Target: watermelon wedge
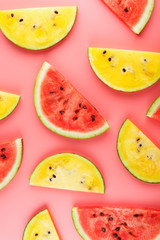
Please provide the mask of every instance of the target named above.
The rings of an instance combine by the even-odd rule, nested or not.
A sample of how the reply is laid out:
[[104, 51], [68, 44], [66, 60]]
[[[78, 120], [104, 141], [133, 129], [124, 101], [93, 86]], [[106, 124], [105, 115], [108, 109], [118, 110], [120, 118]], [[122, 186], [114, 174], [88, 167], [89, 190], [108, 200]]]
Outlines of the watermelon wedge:
[[152, 104], [149, 109], [147, 113], [148, 118], [149, 117], [157, 120], [160, 121], [160, 95]]
[[16, 140], [8, 142], [0, 143], [0, 182], [0, 189], [1, 189], [7, 185], [10, 182], [17, 172], [19, 168], [21, 162], [22, 156], [22, 139], [16, 139]]
[[57, 71], [49, 64], [45, 62], [42, 67], [37, 78], [35, 86], [34, 97], [34, 101], [36, 110], [39, 118], [46, 127], [55, 132], [59, 134], [67, 137], [76, 138], [90, 138], [100, 134], [107, 130], [109, 127], [106, 121], [99, 113], [67, 80]]
[[160, 210], [148, 209], [121, 208], [101, 207], [74, 207], [72, 210], [72, 216], [74, 224], [77, 230], [81, 237], [85, 240], [143, 240], [141, 239], [148, 240], [160, 240]]
[[155, 183], [160, 183], [160, 149], [151, 142], [151, 140], [146, 137], [131, 121], [127, 119], [123, 124], [119, 132], [117, 142], [117, 149], [119, 157], [121, 161], [126, 168], [132, 175], [141, 180], [146, 182]]
[[139, 34], [145, 26], [149, 19], [151, 15], [154, 5], [154, 0], [109, 0], [102, 0], [122, 21], [123, 21], [134, 33]]
[[31, 240], [35, 239], [42, 240], [60, 240], [54, 225], [52, 221], [51, 217], [47, 209], [45, 209], [34, 216], [29, 222], [26, 227], [24, 231], [23, 238], [23, 240]]
[[79, 155], [71, 153], [62, 153], [60, 154], [56, 154], [47, 158], [40, 163], [35, 169], [32, 174], [30, 178], [30, 185], [45, 187], [71, 190], [87, 192], [104, 193], [105, 189], [103, 179], [101, 174], [94, 164], [87, 159]]
[[88, 52], [90, 64], [94, 72], [98, 77], [99, 79], [110, 87], [116, 90], [127, 92], [133, 92], [141, 90], [146, 88], [152, 85], [160, 79], [160, 53], [150, 52], [139, 51], [125, 50], [114, 49], [100, 48], [89, 48]]
[[20, 96], [19, 96], [15, 94], [8, 93], [6, 92], [0, 91], [0, 120], [1, 120], [5, 118], [11, 114], [14, 110], [18, 104], [20, 99]]
[[74, 24], [76, 17], [77, 11], [77, 7], [71, 7], [52, 7], [38, 8], [18, 9], [6, 10], [0, 11], [0, 26], [1, 30], [8, 39], [20, 47], [29, 49], [34, 50], [38, 50], [47, 48], [57, 43], [67, 36]]

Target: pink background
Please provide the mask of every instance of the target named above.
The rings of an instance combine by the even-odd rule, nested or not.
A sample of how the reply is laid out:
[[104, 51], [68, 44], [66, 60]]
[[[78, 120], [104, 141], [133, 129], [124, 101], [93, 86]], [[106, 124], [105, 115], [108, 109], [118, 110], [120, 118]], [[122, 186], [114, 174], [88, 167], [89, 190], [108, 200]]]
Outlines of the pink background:
[[[146, 111], [155, 98], [159, 96], [160, 92], [160, 82], [145, 90], [134, 93], [125, 93], [116, 91], [103, 84], [94, 74], [90, 67], [87, 55], [87, 47], [102, 47], [152, 51], [160, 52], [160, 35], [159, 30], [160, 16], [159, 12], [160, 6], [160, 0], [155, 0], [155, 7], [149, 22], [141, 34], [138, 36], [133, 33], [99, 0], [29, 0], [25, 1], [15, 0], [5, 0], [0, 3], [1, 9], [69, 5], [78, 5], [78, 11], [77, 18], [73, 28], [69, 35], [62, 41], [55, 46], [49, 49], [41, 51], [29, 51], [16, 46], [9, 41], [0, 32], [0, 90], [16, 93], [22, 96], [19, 104], [15, 111], [7, 118], [0, 122], [0, 142], [17, 138], [22, 137], [24, 141], [24, 149], [22, 163], [20, 169], [14, 179], [5, 188], [0, 191], [0, 239], [8, 240], [10, 239], [14, 240], [21, 239], [25, 226], [32, 216], [44, 208], [48, 208], [59, 233], [61, 240], [81, 240], [73, 225], [71, 215], [71, 208], [74, 206], [102, 205], [117, 206], [160, 208], [160, 184], [152, 184], [144, 183], [136, 179], [124, 168], [119, 159], [116, 150], [116, 140], [119, 129], [123, 121], [128, 117], [160, 148], [160, 124], [157, 122], [146, 117]], [[109, 122], [110, 128], [107, 132], [97, 137], [86, 140], [77, 140], [65, 138], [54, 133], [49, 130], [41, 123], [36, 114], [33, 102], [33, 90], [36, 77], [41, 66], [45, 60], [51, 64], [61, 72], [102, 114]], [[65, 151], [78, 153], [93, 161], [100, 170], [104, 178], [106, 186], [106, 191], [105, 195], [74, 192], [28, 186], [30, 175], [37, 164], [46, 157], [56, 153]]]

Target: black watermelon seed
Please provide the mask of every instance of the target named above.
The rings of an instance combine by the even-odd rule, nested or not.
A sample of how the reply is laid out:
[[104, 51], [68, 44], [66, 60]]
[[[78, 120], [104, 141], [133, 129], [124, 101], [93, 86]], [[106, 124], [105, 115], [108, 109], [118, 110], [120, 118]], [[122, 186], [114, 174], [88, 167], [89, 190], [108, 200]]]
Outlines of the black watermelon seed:
[[113, 218], [111, 217], [107, 220], [112, 221], [113, 221]]
[[111, 58], [108, 58], [108, 61], [111, 61]]
[[136, 142], [137, 140], [137, 143], [140, 139], [141, 138], [137, 138]]
[[106, 54], [106, 50], [102, 52], [104, 53], [102, 54]]
[[36, 27], [36, 25], [33, 25], [34, 30]]
[[122, 72], [126, 72], [126, 69], [125, 68], [121, 69], [124, 71]]
[[48, 235], [49, 234], [52, 232], [48, 231]]
[[139, 217], [139, 214], [134, 214], [133, 216], [135, 217]]
[[77, 120], [78, 118], [79, 117], [74, 117], [73, 120]]
[[14, 17], [14, 15], [15, 14], [11, 13], [11, 17]]
[[127, 225], [127, 223], [125, 222], [120, 225], [128, 226]]
[[36, 233], [35, 236], [38, 236], [38, 233]]
[[52, 181], [52, 178], [49, 178], [50, 181]]
[[1, 157], [4, 159], [6, 159], [6, 155], [2, 154]]
[[116, 239], [121, 240], [121, 238], [119, 237]]
[[120, 229], [120, 227], [118, 227], [114, 230], [119, 231]]
[[52, 168], [50, 165], [49, 167], [50, 171]]
[[93, 123], [95, 120], [95, 115], [93, 115], [91, 116]]
[[129, 232], [130, 235], [133, 235], [131, 234], [133, 233]]
[[86, 109], [88, 108], [84, 105], [83, 108]]
[[103, 233], [104, 232], [107, 230], [104, 228], [101, 229]]
[[53, 12], [56, 14], [58, 14], [58, 11], [56, 10]]
[[118, 236], [115, 232], [113, 235], [114, 237], [118, 237]]
[[139, 144], [139, 147], [142, 147], [142, 144]]
[[63, 116], [64, 112], [65, 111], [60, 111], [60, 115], [61, 113]]
[[147, 59], [144, 59], [145, 62], [147, 62]]
[[19, 22], [23, 22], [23, 21], [22, 17], [19, 21]]
[[56, 178], [56, 175], [53, 174], [53, 178]]
[[79, 107], [81, 107], [81, 104], [79, 104]]
[[52, 94], [55, 92], [51, 91], [48, 93]]
[[101, 211], [100, 216], [104, 216], [104, 213], [102, 212]]
[[93, 214], [93, 217], [96, 217], [96, 214]]
[[126, 12], [130, 11], [126, 8], [123, 10]]
[[1, 151], [4, 152], [5, 150], [5, 148], [2, 148]]
[[63, 87], [61, 85], [60, 90], [63, 90]]
[[78, 113], [79, 111], [80, 110], [75, 110], [75, 113]]

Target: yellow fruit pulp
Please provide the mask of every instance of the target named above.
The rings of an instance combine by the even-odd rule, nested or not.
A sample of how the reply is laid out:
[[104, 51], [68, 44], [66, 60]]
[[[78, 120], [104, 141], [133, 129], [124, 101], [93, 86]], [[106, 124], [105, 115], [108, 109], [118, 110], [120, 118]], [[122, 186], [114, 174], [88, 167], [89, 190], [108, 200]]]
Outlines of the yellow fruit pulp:
[[117, 150], [120, 158], [125, 167], [136, 177], [143, 181], [157, 183], [155, 182], [160, 182], [160, 152], [159, 148], [154, 145], [151, 141], [151, 140], [146, 137], [131, 121], [127, 119], [122, 126], [119, 133], [118, 137], [117, 146]]
[[57, 232], [54, 226], [51, 218], [47, 209], [45, 209], [33, 217], [29, 223], [27, 225], [24, 232], [23, 236], [23, 240], [43, 240], [60, 240], [58, 236]]
[[55, 44], [64, 38], [68, 34], [72, 27], [74, 23], [76, 17], [77, 7], [47, 7], [45, 8], [18, 9], [12, 10], [6, 10], [0, 11], [0, 26], [2, 31], [7, 38], [16, 44], [24, 48], [31, 49], [35, 50], [42, 49], [49, 47]]
[[94, 48], [89, 48], [89, 60], [92, 68], [95, 73], [103, 82], [109, 86], [114, 89], [123, 91], [128, 92], [132, 92], [140, 90], [146, 88], [150, 86], [160, 79], [160, 53], [148, 52], [137, 51], [121, 50], [114, 49]]
[[20, 96], [13, 94], [5, 92], [0, 91], [0, 120], [4, 119], [6, 117], [14, 110], [18, 103], [20, 99]]
[[88, 160], [76, 154], [68, 153], [60, 153], [62, 154], [57, 154], [47, 158], [40, 163], [35, 169], [31, 176], [30, 180], [30, 184], [32, 185], [52, 188], [56, 188], [72, 190], [89, 192], [93, 192], [104, 193], [104, 184], [103, 179], [100, 173], [96, 167]]

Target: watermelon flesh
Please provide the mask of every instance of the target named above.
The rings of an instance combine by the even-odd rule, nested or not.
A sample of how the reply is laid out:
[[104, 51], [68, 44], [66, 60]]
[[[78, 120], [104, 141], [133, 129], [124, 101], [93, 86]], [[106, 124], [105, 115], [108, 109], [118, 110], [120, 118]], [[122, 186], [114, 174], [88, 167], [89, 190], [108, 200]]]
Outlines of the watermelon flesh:
[[10, 182], [10, 181], [15, 175], [19, 167], [21, 160], [22, 144], [21, 139], [18, 139], [13, 141], [2, 143], [0, 143], [0, 189]]
[[160, 121], [160, 95], [152, 104], [149, 109], [147, 113], [147, 116], [156, 120]]
[[36, 83], [35, 88], [35, 105], [38, 115], [40, 119], [47, 127], [56, 132], [65, 136], [77, 138], [87, 138], [92, 137], [101, 133], [108, 129], [108, 125], [106, 121], [99, 113], [89, 102], [89, 101], [82, 96], [62, 75], [47, 63], [44, 63], [41, 70]]
[[105, 239], [110, 240], [130, 240], [134, 239], [139, 240], [156, 240], [160, 239], [160, 210], [146, 209], [121, 208], [100, 207], [94, 208], [76, 207], [72, 209], [72, 215], [75, 226], [77, 230], [83, 239], [88, 240], [101, 240]]
[[101, 0], [123, 21], [123, 22], [128, 25], [129, 28], [137, 34], [139, 34], [149, 19], [154, 6], [154, 0], [110, 0]]

